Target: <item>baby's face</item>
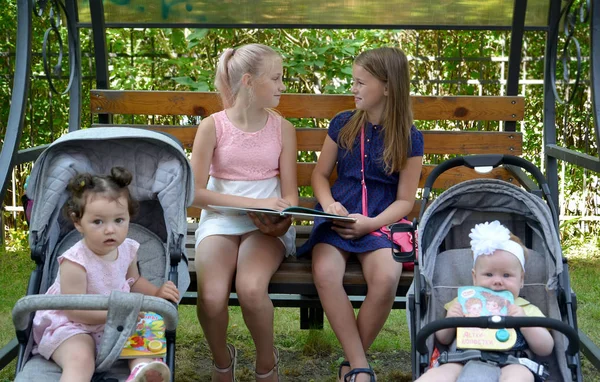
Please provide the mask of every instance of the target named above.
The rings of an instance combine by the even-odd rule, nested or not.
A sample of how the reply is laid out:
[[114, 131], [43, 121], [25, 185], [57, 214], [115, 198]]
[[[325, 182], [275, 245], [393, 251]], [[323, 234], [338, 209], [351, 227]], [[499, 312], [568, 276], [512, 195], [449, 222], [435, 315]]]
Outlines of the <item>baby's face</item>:
[[477, 258], [472, 272], [473, 280], [473, 285], [483, 287], [497, 291], [507, 290], [511, 292], [516, 300], [524, 281], [524, 273], [522, 269], [520, 261], [512, 253], [502, 250], [497, 250], [491, 255], [482, 255]]

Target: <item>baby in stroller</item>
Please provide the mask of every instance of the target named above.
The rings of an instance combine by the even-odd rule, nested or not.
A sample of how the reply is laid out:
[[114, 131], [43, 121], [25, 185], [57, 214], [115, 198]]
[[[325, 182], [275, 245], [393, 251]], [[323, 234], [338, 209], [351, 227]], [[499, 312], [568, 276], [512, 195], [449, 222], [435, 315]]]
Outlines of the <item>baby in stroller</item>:
[[[514, 297], [515, 304], [509, 304], [507, 312], [509, 316], [525, 316], [544, 317], [543, 313], [535, 306], [519, 296], [519, 292], [523, 286], [525, 273], [524, 274], [527, 251], [519, 239], [497, 221], [476, 224], [469, 236], [471, 240], [471, 248], [473, 252], [473, 267], [472, 271], [473, 285], [497, 291], [508, 290]], [[539, 356], [546, 356], [552, 353], [555, 342], [547, 328], [535, 327], [517, 329], [517, 341], [509, 353], [522, 355], [527, 349]], [[464, 364], [448, 362], [431, 368], [417, 381], [457, 381]], [[534, 375], [528, 368], [521, 364], [508, 364], [500, 368], [500, 381], [534, 381]], [[444, 345], [450, 345], [456, 337], [456, 328], [449, 328], [436, 331], [435, 336], [438, 342]], [[466, 317], [462, 307], [458, 300], [454, 299], [445, 305], [447, 312], [446, 317]]]
[[[108, 294], [113, 290], [130, 291], [163, 298], [175, 303], [179, 302], [179, 292], [173, 282], [167, 281], [161, 287], [156, 287], [139, 274], [137, 263], [137, 250], [140, 244], [127, 237], [130, 218], [135, 212], [137, 203], [131, 197], [128, 188], [133, 174], [121, 167], [112, 167], [110, 175], [92, 175], [88, 173], [77, 174], [70, 180], [67, 188], [71, 194], [63, 210], [64, 214], [71, 219], [83, 238], [58, 258], [59, 272], [53, 285], [48, 289], [47, 294]], [[33, 320], [34, 352], [54, 361], [62, 368], [61, 381], [76, 381], [91, 380], [95, 370], [95, 356], [99, 347], [107, 318], [107, 311], [63, 310], [39, 310]], [[127, 381], [147, 381], [158, 382], [170, 380], [170, 370], [163, 361], [145, 358], [130, 359], [131, 374]]]

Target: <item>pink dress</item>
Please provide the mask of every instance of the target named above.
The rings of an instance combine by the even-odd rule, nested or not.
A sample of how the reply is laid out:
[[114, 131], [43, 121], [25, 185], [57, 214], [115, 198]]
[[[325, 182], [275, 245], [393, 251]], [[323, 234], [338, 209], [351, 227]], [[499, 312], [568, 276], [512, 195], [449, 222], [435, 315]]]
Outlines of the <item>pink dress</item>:
[[[108, 295], [114, 290], [129, 292], [134, 279], [126, 279], [127, 271], [136, 254], [140, 244], [130, 239], [126, 239], [118, 248], [118, 258], [113, 261], [106, 261], [89, 250], [82, 240], [77, 243], [58, 258], [59, 264], [67, 259], [80, 265], [87, 271], [87, 294], [95, 294]], [[91, 325], [74, 322], [69, 320], [62, 310], [44, 310], [36, 313], [33, 323], [33, 333], [35, 344], [33, 354], [40, 354], [48, 360], [60, 344], [74, 335], [84, 333], [91, 334], [96, 343], [96, 350], [98, 350], [100, 342], [104, 329], [104, 324]], [[61, 295], [60, 272], [55, 281], [45, 294], [49, 295]]]

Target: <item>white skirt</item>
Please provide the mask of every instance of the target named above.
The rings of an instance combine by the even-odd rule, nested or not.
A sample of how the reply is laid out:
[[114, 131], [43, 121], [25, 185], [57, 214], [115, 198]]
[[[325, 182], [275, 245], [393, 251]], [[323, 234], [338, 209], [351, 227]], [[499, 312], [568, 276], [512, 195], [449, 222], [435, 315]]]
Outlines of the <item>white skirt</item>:
[[[212, 211], [202, 210], [198, 227], [195, 233], [195, 247], [197, 248], [199, 244], [204, 238], [214, 235], [241, 235], [258, 229], [247, 215], [239, 215], [233, 216], [220, 214]], [[275, 177], [263, 180], [246, 181], [219, 179], [220, 178], [210, 177], [208, 182], [207, 189], [213, 191], [223, 194], [233, 195], [259, 199], [275, 197], [281, 197], [280, 181], [278, 177]], [[278, 237], [285, 247], [286, 251], [286, 256], [295, 255], [296, 251], [295, 244], [296, 233], [293, 224], [284, 235]]]

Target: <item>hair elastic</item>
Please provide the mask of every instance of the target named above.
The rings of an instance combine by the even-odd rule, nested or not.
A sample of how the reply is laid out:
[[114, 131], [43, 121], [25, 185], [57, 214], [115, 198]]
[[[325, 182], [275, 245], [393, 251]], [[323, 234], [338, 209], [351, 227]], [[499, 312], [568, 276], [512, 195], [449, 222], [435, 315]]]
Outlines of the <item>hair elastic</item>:
[[475, 225], [469, 236], [471, 239], [470, 243], [473, 254], [473, 266], [480, 255], [492, 255], [495, 250], [504, 250], [511, 253], [519, 260], [523, 270], [525, 270], [525, 261], [524, 252], [522, 246], [510, 239], [510, 231], [496, 220], [492, 222], [487, 222]]

